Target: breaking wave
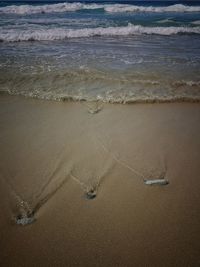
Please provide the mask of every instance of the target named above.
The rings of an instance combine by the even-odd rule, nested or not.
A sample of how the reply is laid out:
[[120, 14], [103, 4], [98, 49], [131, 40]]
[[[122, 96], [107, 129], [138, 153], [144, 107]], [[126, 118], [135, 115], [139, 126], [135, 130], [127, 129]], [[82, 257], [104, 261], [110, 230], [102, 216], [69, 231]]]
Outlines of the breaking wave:
[[62, 40], [70, 38], [78, 38], [100, 36], [126, 36], [146, 34], [149, 35], [154, 34], [159, 35], [163, 35], [186, 34], [200, 34], [200, 27], [146, 27], [139, 25], [135, 25], [129, 24], [128, 26], [122, 27], [109, 27], [105, 28], [101, 27], [94, 28], [74, 29], [63, 29], [59, 28], [47, 29], [30, 29], [26, 30], [20, 29], [0, 30], [0, 41], [14, 42], [21, 41], [45, 41]]
[[126, 5], [116, 5], [105, 7], [105, 11], [110, 12], [155, 12], [159, 13], [166, 12], [199, 12], [200, 10], [200, 6], [188, 6], [181, 4], [174, 4], [176, 5], [172, 5], [163, 7], [159, 7], [147, 6], [149, 7], [144, 6]]
[[196, 25], [200, 25], [200, 20], [195, 20], [197, 21], [193, 21], [192, 24]]
[[169, 18], [165, 19], [159, 20], [156, 22], [160, 24], [169, 23], [174, 23], [175, 21], [173, 19]]
[[124, 4], [93, 4], [73, 3], [60, 3], [56, 4], [51, 4], [34, 6], [32, 5], [23, 5], [17, 6], [15, 5], [3, 7], [0, 8], [0, 13], [21, 14], [19, 15], [28, 14], [44, 13], [63, 12], [72, 12], [87, 9], [91, 10], [98, 9], [102, 9], [106, 12], [162, 12], [199, 12], [200, 10], [200, 6], [189, 6], [181, 4], [177, 4], [163, 7], [144, 6], [140, 6]]
[[[63, 12], [71, 12], [76, 11], [87, 8], [87, 5], [86, 5], [79, 3], [61, 3], [57, 4], [51, 4], [34, 6], [32, 5], [23, 5], [17, 6], [15, 5], [3, 7], [0, 8], [0, 13], [20, 14], [31, 14], [44, 13]], [[98, 6], [95, 4], [93, 5], [88, 5], [88, 8], [93, 9]]]

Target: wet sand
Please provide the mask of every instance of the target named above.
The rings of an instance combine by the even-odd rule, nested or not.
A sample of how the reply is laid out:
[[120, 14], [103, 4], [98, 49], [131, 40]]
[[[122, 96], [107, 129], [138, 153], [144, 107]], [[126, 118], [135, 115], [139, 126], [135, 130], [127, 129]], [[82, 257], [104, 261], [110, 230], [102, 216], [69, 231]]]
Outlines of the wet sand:
[[[99, 111], [95, 104], [80, 103], [68, 102], [56, 102], [28, 99], [11, 96], [0, 96], [0, 207], [1, 211], [0, 222], [0, 266], [118, 266], [122, 267], [137, 266], [165, 267], [169, 266], [192, 267], [200, 266], [200, 204], [200, 103], [140, 104], [121, 105], [117, 104], [103, 104]], [[15, 221], [22, 212], [27, 213], [32, 212], [36, 221], [25, 226], [17, 225]], [[143, 180], [166, 178], [170, 183], [162, 186], [152, 186], [146, 185]], [[91, 189], [96, 191], [96, 198], [88, 199], [86, 193]]]

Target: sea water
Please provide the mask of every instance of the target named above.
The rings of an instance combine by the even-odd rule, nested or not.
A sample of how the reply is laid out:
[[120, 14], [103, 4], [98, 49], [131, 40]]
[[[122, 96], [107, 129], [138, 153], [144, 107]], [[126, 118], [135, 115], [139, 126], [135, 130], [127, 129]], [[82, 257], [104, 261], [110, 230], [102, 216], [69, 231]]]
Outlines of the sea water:
[[132, 102], [200, 101], [200, 1], [118, 1], [114, 0], [110, 1], [52, 1], [0, 1], [0, 93], [6, 93], [44, 99], [63, 100], [79, 100], [127, 103]]

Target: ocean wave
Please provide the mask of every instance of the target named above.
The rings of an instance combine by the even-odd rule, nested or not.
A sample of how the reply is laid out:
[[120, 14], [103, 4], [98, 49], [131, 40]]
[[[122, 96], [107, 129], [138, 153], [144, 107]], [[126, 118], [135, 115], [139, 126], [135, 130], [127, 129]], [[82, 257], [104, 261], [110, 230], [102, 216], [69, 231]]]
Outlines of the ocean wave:
[[177, 4], [163, 7], [143, 6], [130, 5], [126, 4], [84, 4], [79, 2], [77, 3], [69, 3], [65, 2], [67, 3], [50, 4], [44, 5], [39, 5], [35, 6], [31, 5], [18, 5], [20, 6], [13, 5], [4, 7], [0, 7], [0, 13], [21, 14], [19, 15], [28, 14], [47, 13], [60, 12], [58, 13], [65, 12], [72, 12], [87, 9], [93, 10], [96, 9], [104, 9], [104, 11], [113, 13], [114, 12], [199, 12], [200, 10], [200, 6], [189, 6], [181, 4]]
[[146, 6], [125, 5], [116, 5], [105, 7], [105, 11], [114, 13], [115, 12], [155, 12], [159, 13], [166, 12], [199, 12], [200, 10], [200, 6], [188, 6], [181, 4], [177, 4], [173, 5], [160, 7]]
[[195, 20], [197, 21], [190, 22], [195, 25], [200, 25], [200, 20]]
[[47, 13], [53, 13], [72, 12], [85, 9], [97, 9], [105, 7], [103, 6], [105, 5], [93, 4], [84, 4], [77, 2], [79, 3], [65, 3], [51, 4], [34, 6], [32, 5], [23, 5], [17, 6], [15, 5], [3, 7], [0, 8], [0, 13], [20, 14], [28, 14]]
[[165, 19], [164, 19], [156, 21], [156, 22], [160, 24], [171, 23], [175, 23], [175, 21], [171, 18], [167, 18]]
[[32, 29], [26, 30], [20, 29], [0, 30], [0, 41], [14, 42], [21, 41], [43, 41], [62, 40], [70, 38], [78, 38], [100, 36], [126, 36], [146, 34], [149, 35], [153, 34], [160, 35], [172, 35], [181, 33], [184, 34], [200, 34], [200, 27], [146, 27], [139, 25], [135, 25], [129, 24], [128, 26], [122, 27], [109, 27], [105, 28], [99, 27], [95, 28], [73, 29], [63, 29], [59, 28], [47, 29], [36, 29], [30, 30]]

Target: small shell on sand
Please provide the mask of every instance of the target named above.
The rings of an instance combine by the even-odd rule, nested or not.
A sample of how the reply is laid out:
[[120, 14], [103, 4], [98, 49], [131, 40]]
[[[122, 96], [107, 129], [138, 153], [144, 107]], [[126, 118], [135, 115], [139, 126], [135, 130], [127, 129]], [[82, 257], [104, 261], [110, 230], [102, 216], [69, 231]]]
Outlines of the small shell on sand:
[[152, 180], [145, 179], [144, 182], [146, 185], [165, 185], [169, 184], [169, 181], [165, 179], [150, 179]]
[[89, 103], [85, 106], [87, 106], [88, 113], [93, 114], [95, 114], [99, 112], [103, 109], [103, 105], [98, 102], [92, 102], [90, 103]]
[[35, 220], [36, 219], [32, 216], [34, 215], [28, 215], [24, 216], [18, 215], [15, 219], [16, 224], [19, 225], [25, 226], [26, 225], [32, 224]]
[[94, 189], [91, 189], [86, 192], [86, 197], [89, 199], [94, 199], [96, 197], [97, 193], [98, 192]]
[[101, 108], [91, 109], [93, 108], [88, 108], [88, 112], [91, 114], [95, 114], [99, 112], [100, 110], [101, 112]]

